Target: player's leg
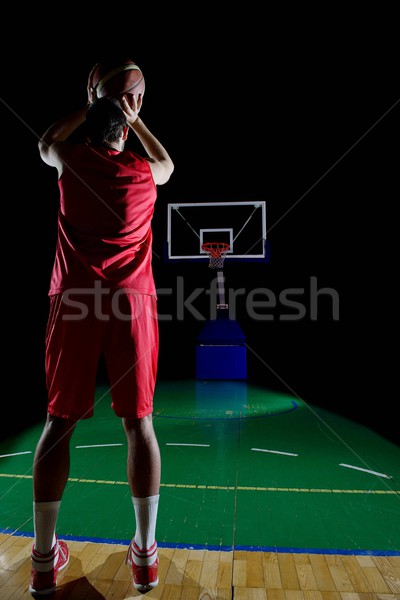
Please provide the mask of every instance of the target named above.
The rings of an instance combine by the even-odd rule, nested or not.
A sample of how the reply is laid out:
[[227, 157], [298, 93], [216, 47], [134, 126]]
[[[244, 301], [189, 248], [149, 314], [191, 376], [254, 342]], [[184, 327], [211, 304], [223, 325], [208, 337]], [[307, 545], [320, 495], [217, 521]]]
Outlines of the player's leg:
[[123, 422], [128, 444], [127, 459], [127, 473], [135, 512], [136, 522], [135, 543], [141, 549], [147, 550], [154, 545], [160, 485], [161, 463], [159, 445], [154, 430], [151, 415], [140, 419], [123, 419]]
[[76, 420], [57, 417], [48, 414], [46, 423], [36, 448], [33, 467], [34, 501], [39, 502], [60, 501], [66, 484], [68, 479], [70, 464], [70, 440], [76, 425]]
[[136, 530], [128, 551], [127, 562], [131, 565], [134, 588], [144, 592], [158, 584], [158, 558], [155, 534], [159, 497], [161, 463], [159, 447], [153, 425], [153, 399], [156, 381], [158, 352], [158, 329], [156, 307], [156, 298], [144, 295], [120, 293], [113, 298], [113, 322], [110, 326], [106, 347], [104, 352], [111, 386], [112, 406], [116, 414], [122, 418], [128, 444], [127, 465], [127, 474], [132, 496], [136, 523]]
[[67, 566], [69, 558], [68, 548], [65, 542], [58, 540], [55, 533], [59, 509], [63, 492], [68, 479], [70, 459], [69, 443], [76, 425], [76, 420], [64, 419], [48, 415], [42, 434], [36, 448], [34, 459], [33, 474], [34, 499], [33, 504], [34, 532], [34, 541], [31, 557], [31, 572], [30, 591], [39, 595], [48, 594], [55, 590], [57, 575], [60, 570]]
[[159, 447], [152, 421], [152, 414], [140, 419], [122, 419], [128, 443], [127, 466], [128, 479], [131, 491], [136, 523], [135, 535], [132, 540], [128, 551], [127, 562], [131, 564], [134, 587], [142, 592], [155, 587], [158, 583], [158, 554], [155, 536], [159, 498], [161, 463]]
[[[62, 497], [68, 479], [70, 464], [70, 440], [79, 419], [87, 418], [92, 415], [101, 332], [89, 307], [84, 319], [69, 319], [72, 308], [64, 303], [61, 294], [50, 298], [50, 308], [46, 334], [46, 347], [45, 364], [48, 393], [48, 413], [47, 420], [35, 451], [33, 470], [33, 493], [34, 541], [31, 558], [32, 565], [31, 574], [30, 591], [38, 595], [46, 595], [55, 590], [58, 571], [67, 565], [69, 557], [66, 543], [57, 539], [55, 531]], [[88, 300], [85, 295], [82, 300]]]
[[127, 468], [128, 479], [131, 491], [134, 497], [142, 498], [159, 494], [161, 467], [160, 451], [153, 425], [152, 414], [140, 419], [122, 419], [128, 443]]

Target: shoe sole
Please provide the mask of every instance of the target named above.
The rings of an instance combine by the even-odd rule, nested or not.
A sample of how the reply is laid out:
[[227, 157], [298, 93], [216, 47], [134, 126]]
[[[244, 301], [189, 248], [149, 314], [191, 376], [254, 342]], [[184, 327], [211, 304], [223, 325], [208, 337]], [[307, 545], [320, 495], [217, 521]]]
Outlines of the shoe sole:
[[45, 590], [36, 590], [30, 587], [29, 586], [29, 591], [32, 595], [37, 596], [44, 596], [52, 594], [56, 591], [57, 586], [52, 587], [54, 588], [49, 588]]
[[133, 583], [134, 588], [138, 591], [142, 593], [145, 593], [151, 590], [157, 586], [159, 582], [158, 577], [157, 580], [145, 586], [138, 584]]

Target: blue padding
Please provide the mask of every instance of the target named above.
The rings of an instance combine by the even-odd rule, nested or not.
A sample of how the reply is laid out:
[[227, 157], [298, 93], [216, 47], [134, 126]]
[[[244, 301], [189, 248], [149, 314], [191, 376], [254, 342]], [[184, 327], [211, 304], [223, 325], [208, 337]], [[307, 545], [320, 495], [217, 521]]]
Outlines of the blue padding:
[[244, 344], [246, 339], [244, 334], [237, 321], [226, 318], [218, 318], [215, 320], [210, 320], [205, 323], [197, 339], [199, 343], [224, 344]]
[[196, 378], [200, 379], [243, 380], [247, 379], [247, 374], [246, 345], [233, 345], [198, 345], [196, 348]]

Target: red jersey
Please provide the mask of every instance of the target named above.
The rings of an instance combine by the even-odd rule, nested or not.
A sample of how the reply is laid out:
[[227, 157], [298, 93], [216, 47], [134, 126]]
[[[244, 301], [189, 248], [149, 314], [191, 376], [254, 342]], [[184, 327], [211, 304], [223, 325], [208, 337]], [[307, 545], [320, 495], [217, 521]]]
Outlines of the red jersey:
[[157, 193], [149, 163], [133, 151], [120, 151], [78, 143], [59, 180], [60, 202], [58, 221], [58, 235], [54, 265], [51, 276], [49, 295], [57, 294], [67, 289], [92, 287], [95, 280], [100, 280], [105, 288], [127, 288], [138, 293], [156, 295], [152, 269], [152, 234], [151, 225]]

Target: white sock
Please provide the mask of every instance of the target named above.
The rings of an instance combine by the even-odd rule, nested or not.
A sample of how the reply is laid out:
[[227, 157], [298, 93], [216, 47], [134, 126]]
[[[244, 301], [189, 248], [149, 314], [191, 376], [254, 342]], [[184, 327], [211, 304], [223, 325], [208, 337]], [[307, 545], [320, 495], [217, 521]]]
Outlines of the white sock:
[[35, 539], [34, 546], [36, 551], [41, 554], [48, 554], [56, 542], [55, 530], [61, 501], [45, 502], [37, 502], [33, 501], [34, 532]]
[[146, 550], [151, 548], [155, 541], [155, 533], [158, 507], [159, 499], [159, 495], [155, 495], [144, 498], [140, 498], [132, 497], [136, 521], [136, 529], [134, 539], [136, 544], [140, 550]]

